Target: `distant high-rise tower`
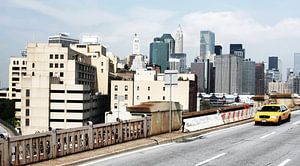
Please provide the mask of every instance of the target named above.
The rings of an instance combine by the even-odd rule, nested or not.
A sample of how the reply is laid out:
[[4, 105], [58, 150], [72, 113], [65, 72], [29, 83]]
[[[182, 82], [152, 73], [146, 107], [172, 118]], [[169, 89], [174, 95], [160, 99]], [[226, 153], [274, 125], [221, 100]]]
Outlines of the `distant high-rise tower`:
[[213, 32], [209, 31], [200, 31], [200, 58], [203, 59], [207, 59], [207, 56], [215, 53], [215, 34]]
[[255, 93], [255, 77], [256, 65], [254, 61], [251, 61], [251, 59], [246, 59], [242, 61], [242, 93], [240, 94], [247, 95], [254, 95]]
[[245, 49], [243, 49], [243, 45], [241, 44], [230, 44], [230, 54], [236, 55], [242, 57], [244, 60], [245, 56]]
[[169, 68], [169, 44], [164, 42], [161, 38], [154, 38], [154, 40], [151, 44], [150, 42], [150, 64], [155, 65], [159, 65], [161, 68], [161, 70], [159, 71], [163, 72]]
[[294, 75], [296, 76], [300, 76], [300, 53], [294, 53]]
[[257, 95], [261, 95], [265, 94], [266, 90], [265, 92], [265, 75], [264, 71], [265, 69], [263, 61], [262, 63], [256, 63], [255, 72], [255, 94]]
[[215, 45], [215, 54], [218, 55], [222, 55], [222, 46], [220, 45]]
[[216, 56], [215, 59], [215, 67], [216, 72], [215, 77], [215, 92], [218, 93], [225, 93], [232, 94], [236, 93], [240, 94], [242, 91], [242, 67], [241, 62], [242, 64], [242, 58], [238, 56], [234, 55], [222, 55], [220, 56]]
[[133, 44], [133, 54], [136, 55], [140, 54], [140, 43], [138, 42], [140, 42], [139, 38], [137, 34], [134, 35]]
[[268, 69], [270, 70], [274, 69], [275, 70], [279, 70], [278, 65], [278, 57], [276, 56], [270, 56], [269, 58]]
[[175, 53], [183, 53], [183, 32], [181, 26], [182, 25], [179, 25], [176, 33], [175, 42]]
[[175, 53], [175, 41], [171, 34], [163, 34], [161, 38], [160, 38], [162, 42], [166, 43], [167, 45], [168, 43], [169, 51], [169, 56], [174, 53]]

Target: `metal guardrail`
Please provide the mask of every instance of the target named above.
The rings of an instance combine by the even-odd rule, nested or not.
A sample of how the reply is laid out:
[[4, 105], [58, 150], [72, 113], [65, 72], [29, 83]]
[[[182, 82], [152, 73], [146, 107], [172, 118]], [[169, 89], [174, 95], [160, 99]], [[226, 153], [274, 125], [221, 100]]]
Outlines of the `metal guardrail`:
[[68, 155], [97, 148], [99, 148], [119, 143], [136, 139], [147, 137], [150, 132], [149, 131], [150, 117], [146, 117], [136, 120], [131, 120], [105, 124], [90, 125], [81, 127], [55, 131], [22, 136], [18, 136], [4, 139], [0, 139], [0, 165], [4, 166], [15, 165], [25, 165]]

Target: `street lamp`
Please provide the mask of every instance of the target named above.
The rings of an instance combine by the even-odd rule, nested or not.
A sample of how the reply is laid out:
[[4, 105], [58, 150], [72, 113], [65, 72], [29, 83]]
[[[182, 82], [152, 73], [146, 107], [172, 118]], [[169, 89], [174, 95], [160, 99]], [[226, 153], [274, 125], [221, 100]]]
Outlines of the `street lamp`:
[[170, 88], [169, 106], [170, 110], [169, 111], [169, 120], [170, 118], [169, 127], [169, 132], [172, 132], [172, 86], [175, 85], [175, 87], [178, 83], [178, 71], [176, 70], [165, 70], [165, 86], [169, 86]]

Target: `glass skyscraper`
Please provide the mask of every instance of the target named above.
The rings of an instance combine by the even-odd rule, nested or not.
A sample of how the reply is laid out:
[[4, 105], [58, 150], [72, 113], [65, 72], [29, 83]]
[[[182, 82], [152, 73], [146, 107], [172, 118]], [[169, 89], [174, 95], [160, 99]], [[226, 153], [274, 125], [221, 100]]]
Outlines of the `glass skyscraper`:
[[161, 38], [154, 38], [154, 40], [151, 44], [150, 42], [150, 64], [154, 65], [158, 65], [161, 67], [160, 72], [163, 72], [169, 68], [169, 44], [164, 42]]
[[209, 31], [200, 31], [200, 58], [202, 59], [206, 59], [206, 56], [212, 54], [216, 53], [215, 52], [215, 34], [213, 32]]

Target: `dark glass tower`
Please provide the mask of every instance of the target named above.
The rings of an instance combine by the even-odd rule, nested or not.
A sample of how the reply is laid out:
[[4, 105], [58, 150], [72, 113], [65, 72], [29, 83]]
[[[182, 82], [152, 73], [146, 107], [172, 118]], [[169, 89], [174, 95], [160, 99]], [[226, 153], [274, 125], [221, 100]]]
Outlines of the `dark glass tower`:
[[150, 42], [150, 64], [155, 65], [159, 65], [161, 68], [161, 70], [159, 71], [163, 72], [169, 68], [169, 44], [164, 42], [161, 38], [154, 38], [154, 40], [151, 44]]

